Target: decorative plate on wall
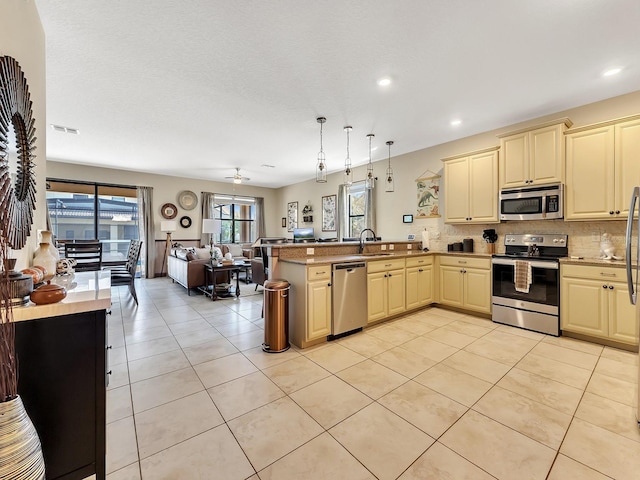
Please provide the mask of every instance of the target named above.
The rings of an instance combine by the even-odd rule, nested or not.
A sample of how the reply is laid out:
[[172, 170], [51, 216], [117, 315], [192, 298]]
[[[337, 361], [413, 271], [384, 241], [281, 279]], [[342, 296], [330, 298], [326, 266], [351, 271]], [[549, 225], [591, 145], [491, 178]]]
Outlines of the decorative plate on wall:
[[179, 193], [178, 202], [181, 208], [185, 210], [191, 210], [195, 208], [198, 202], [198, 199], [195, 193], [191, 191], [186, 190]]
[[161, 213], [164, 218], [167, 219], [172, 219], [176, 217], [177, 213], [177, 208], [174, 204], [170, 203], [167, 203], [161, 206]]
[[188, 228], [192, 225], [192, 221], [190, 217], [188, 216], [184, 216], [180, 218], [180, 225], [184, 228]]

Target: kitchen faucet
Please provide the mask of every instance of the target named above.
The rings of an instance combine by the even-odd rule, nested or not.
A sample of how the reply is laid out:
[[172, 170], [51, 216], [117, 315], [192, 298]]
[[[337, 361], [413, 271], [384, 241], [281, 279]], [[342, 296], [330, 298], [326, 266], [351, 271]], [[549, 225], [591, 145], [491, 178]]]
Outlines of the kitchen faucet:
[[359, 253], [362, 254], [364, 250], [364, 244], [362, 236], [364, 232], [368, 231], [372, 233], [374, 241], [376, 239], [376, 235], [374, 231], [370, 228], [365, 228], [360, 232], [359, 245]]

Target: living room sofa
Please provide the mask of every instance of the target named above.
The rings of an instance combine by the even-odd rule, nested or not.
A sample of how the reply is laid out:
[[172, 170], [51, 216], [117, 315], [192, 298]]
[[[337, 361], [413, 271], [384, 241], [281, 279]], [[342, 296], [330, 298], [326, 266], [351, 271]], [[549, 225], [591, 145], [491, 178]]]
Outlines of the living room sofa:
[[[167, 259], [167, 266], [168, 276], [174, 281], [185, 287], [190, 296], [190, 289], [199, 287], [205, 284], [204, 265], [210, 261], [210, 251], [209, 247], [199, 248], [190, 247], [186, 248], [176, 247], [171, 249], [170, 254]], [[233, 255], [239, 251], [236, 249], [231, 249], [226, 245], [215, 246], [221, 256], [231, 251], [234, 260], [244, 259], [249, 260], [244, 255], [238, 256]], [[215, 284], [224, 283], [230, 283], [230, 276], [229, 272], [216, 272]], [[241, 246], [237, 245], [242, 253], [251, 252], [243, 250]]]

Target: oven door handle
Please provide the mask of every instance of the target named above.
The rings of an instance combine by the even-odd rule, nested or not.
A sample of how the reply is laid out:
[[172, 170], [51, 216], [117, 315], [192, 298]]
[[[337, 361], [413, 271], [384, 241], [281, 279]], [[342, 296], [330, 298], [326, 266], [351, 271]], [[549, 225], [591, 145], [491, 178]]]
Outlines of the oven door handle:
[[[526, 260], [522, 260], [530, 263], [532, 268], [539, 268], [553, 270], [559, 270], [559, 263], [551, 261], [550, 262], [544, 261]], [[492, 258], [492, 264], [502, 265], [506, 265], [515, 266], [516, 260], [497, 258]]]

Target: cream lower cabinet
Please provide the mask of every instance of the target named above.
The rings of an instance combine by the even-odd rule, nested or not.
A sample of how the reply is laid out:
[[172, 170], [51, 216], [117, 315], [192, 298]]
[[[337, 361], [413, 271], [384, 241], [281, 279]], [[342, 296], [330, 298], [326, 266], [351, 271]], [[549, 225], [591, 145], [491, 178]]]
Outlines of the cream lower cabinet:
[[440, 259], [439, 274], [440, 304], [486, 313], [491, 313], [491, 267], [489, 258], [479, 258], [448, 256], [442, 255]]
[[304, 348], [323, 341], [331, 334], [332, 321], [331, 296], [331, 264], [309, 266], [281, 261], [279, 275], [288, 280], [291, 285], [291, 289], [289, 297], [289, 334], [290, 342], [299, 347]]
[[421, 256], [419, 257], [411, 257], [406, 259], [406, 309], [409, 310], [433, 303], [433, 256]]
[[403, 312], [406, 310], [405, 301], [405, 258], [389, 260], [373, 261], [368, 262], [367, 267], [367, 294], [368, 322], [372, 323]]
[[638, 344], [638, 333], [634, 306], [630, 304], [626, 279], [626, 271], [622, 268], [586, 266], [576, 265], [561, 265], [561, 326], [562, 330], [633, 345]]
[[445, 200], [444, 211], [445, 223], [498, 223], [498, 154], [497, 147], [481, 151], [443, 159], [444, 165], [444, 194]]

